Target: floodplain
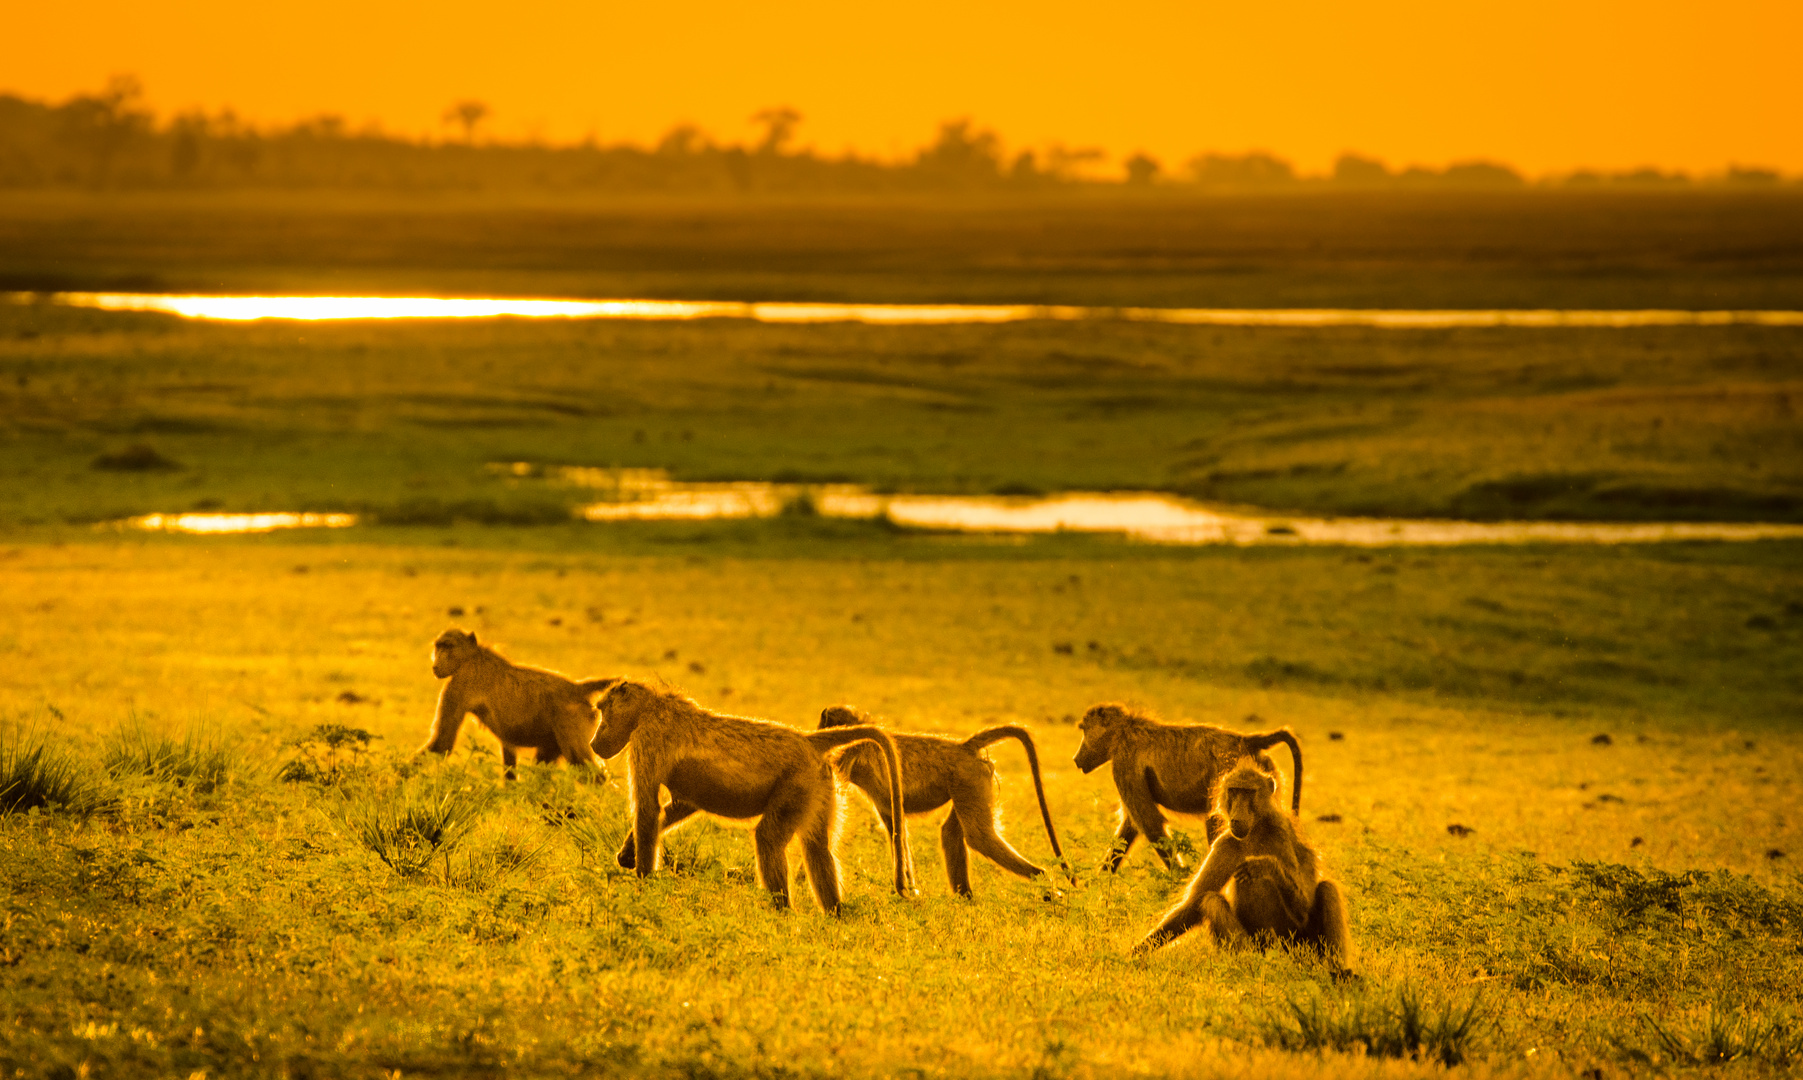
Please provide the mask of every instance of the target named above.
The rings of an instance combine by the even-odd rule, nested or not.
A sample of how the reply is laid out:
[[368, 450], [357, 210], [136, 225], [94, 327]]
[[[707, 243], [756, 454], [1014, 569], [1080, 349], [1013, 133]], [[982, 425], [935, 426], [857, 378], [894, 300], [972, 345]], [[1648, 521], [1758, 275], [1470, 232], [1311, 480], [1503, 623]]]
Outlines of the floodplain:
[[[768, 519], [579, 521], [595, 493], [562, 470], [665, 469], [676, 481], [863, 485], [900, 495], [1163, 491], [1280, 513], [1478, 520], [1793, 522], [1803, 518], [1799, 330], [1759, 326], [1383, 330], [1088, 323], [915, 327], [704, 322], [214, 323], [23, 302], [0, 307], [0, 976], [0, 1069], [11, 1075], [1227, 1076], [1782, 1076], [1803, 1060], [1803, 735], [1803, 545], [1796, 541], [1440, 547], [1153, 545], [1118, 536], [969, 534], [821, 514], [804, 498]], [[743, 831], [699, 821], [672, 834], [663, 870], [643, 882], [611, 860], [625, 827], [624, 760], [605, 785], [534, 765], [505, 783], [493, 739], [471, 722], [448, 761], [415, 759], [433, 711], [430, 640], [456, 624], [518, 661], [571, 673], [665, 679], [709, 707], [810, 727], [823, 705], [851, 702], [904, 729], [953, 733], [1018, 722], [1038, 740], [1052, 812], [1080, 882], [1052, 890], [973, 859], [974, 900], [949, 895], [930, 817], [912, 823], [920, 897], [892, 896], [876, 816], [848, 799], [840, 854], [849, 887], [843, 916], [770, 910]], [[1199, 934], [1143, 960], [1127, 955], [1186, 880], [1141, 847], [1115, 876], [1097, 872], [1115, 826], [1111, 779], [1072, 767], [1081, 712], [1110, 699], [1135, 702], [1168, 719], [1295, 731], [1305, 751], [1301, 826], [1349, 897], [1361, 978], [1338, 984], [1306, 953], [1217, 951]], [[356, 528], [192, 537], [117, 528], [130, 515], [190, 512], [362, 514]], [[1770, 302], [1703, 305], [1796, 310], [1767, 247], [1752, 261], [1640, 277], [1667, 296], [1735, 279]], [[995, 748], [1006, 834], [1031, 860], [1050, 862], [1020, 753]], [[1460, 279], [1485, 306], [1509, 306], [1497, 276]], [[189, 254], [163, 263], [166, 277], [204, 280], [210, 264]], [[1206, 845], [1199, 821], [1177, 821], [1191, 865]], [[1116, 303], [1061, 277], [1071, 302]], [[1606, 287], [1653, 308], [1626, 273]]]

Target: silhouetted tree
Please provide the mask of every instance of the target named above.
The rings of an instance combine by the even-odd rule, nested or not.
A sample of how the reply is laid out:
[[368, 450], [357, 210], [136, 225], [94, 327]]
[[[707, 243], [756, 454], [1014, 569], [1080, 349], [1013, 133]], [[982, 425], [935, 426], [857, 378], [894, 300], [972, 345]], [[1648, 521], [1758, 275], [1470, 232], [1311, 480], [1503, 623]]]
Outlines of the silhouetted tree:
[[1143, 152], [1137, 152], [1125, 162], [1127, 184], [1134, 186], [1148, 186], [1152, 184], [1161, 168], [1159, 162]]
[[1000, 177], [1000, 140], [993, 131], [974, 129], [970, 118], [942, 122], [936, 143], [920, 151], [915, 166], [926, 173], [957, 184], [965, 184], [991, 182]]
[[442, 118], [445, 123], [456, 123], [462, 126], [466, 144], [473, 144], [473, 135], [476, 128], [482, 121], [491, 115], [490, 106], [478, 100], [470, 99], [457, 102], [447, 108]]
[[141, 82], [133, 75], [115, 75], [99, 94], [75, 96], [61, 108], [65, 137], [82, 148], [92, 157], [91, 181], [97, 186], [105, 184], [110, 174], [114, 158], [135, 136], [151, 129], [152, 115], [139, 107], [143, 92]]
[[660, 140], [655, 151], [658, 155], [679, 157], [695, 154], [706, 148], [707, 143], [699, 127], [690, 123], [679, 123], [671, 128]]
[[752, 122], [766, 126], [765, 135], [756, 148], [758, 153], [766, 155], [780, 154], [784, 145], [789, 142], [803, 115], [791, 107], [783, 106], [763, 109], [752, 116]]
[[1392, 179], [1391, 173], [1381, 161], [1354, 153], [1348, 152], [1340, 155], [1336, 161], [1333, 172], [1333, 179], [1336, 184], [1373, 186], [1389, 183]]
[[1211, 186], [1246, 187], [1266, 187], [1283, 185], [1295, 182], [1294, 172], [1290, 163], [1267, 152], [1255, 151], [1238, 157], [1211, 153], [1199, 156], [1189, 161], [1189, 171], [1198, 183]]

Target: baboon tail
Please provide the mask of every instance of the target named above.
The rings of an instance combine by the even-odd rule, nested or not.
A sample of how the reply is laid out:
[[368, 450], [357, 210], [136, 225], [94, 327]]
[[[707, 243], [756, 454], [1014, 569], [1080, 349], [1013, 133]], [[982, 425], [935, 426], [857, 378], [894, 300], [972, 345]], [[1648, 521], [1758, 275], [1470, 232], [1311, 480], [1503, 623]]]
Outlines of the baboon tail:
[[1268, 733], [1248, 736], [1248, 746], [1252, 752], [1259, 752], [1281, 743], [1288, 746], [1293, 757], [1292, 814], [1298, 813], [1303, 780], [1302, 754], [1298, 742], [1287, 728]]
[[1074, 887], [1078, 882], [1069, 867], [1056, 834], [1046, 798], [1035, 744], [1029, 732], [1023, 728], [1015, 725], [1002, 725], [978, 731], [963, 743], [966, 749], [978, 751], [996, 742], [1011, 738], [1019, 741], [1026, 754], [1043, 820], [1051, 847], [1064, 873]]
[[917, 891], [904, 810], [904, 791], [899, 751], [891, 735], [876, 725], [865, 724], [830, 728], [801, 734], [821, 752], [856, 743], [869, 742], [878, 746], [886, 760], [890, 789], [890, 813], [894, 826], [891, 836], [895, 875], [895, 887], [899, 896], [908, 897]]

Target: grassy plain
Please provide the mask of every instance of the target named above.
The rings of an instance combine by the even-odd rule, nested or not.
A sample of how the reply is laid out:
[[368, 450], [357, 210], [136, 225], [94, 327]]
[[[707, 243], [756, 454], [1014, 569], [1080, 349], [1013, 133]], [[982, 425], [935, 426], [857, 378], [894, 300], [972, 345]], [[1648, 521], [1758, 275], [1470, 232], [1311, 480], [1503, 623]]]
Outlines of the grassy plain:
[[[85, 820], [65, 810], [12, 815], [0, 823], [5, 899], [0, 1067], [10, 1075], [268, 1074], [1025, 1075], [1440, 1075], [1443, 1052], [1473, 1075], [1622, 1075], [1732, 1061], [1712, 1075], [1763, 1075], [1793, 1068], [1803, 1050], [1798, 699], [1803, 693], [1803, 561], [1789, 544], [1437, 551], [1167, 550], [1073, 537], [1000, 544], [798, 519], [748, 525], [371, 531], [366, 537], [24, 541], [2, 550], [0, 714], [11, 739], [42, 738], [102, 783], [109, 802]], [[907, 903], [884, 892], [884, 848], [870, 812], [851, 806], [842, 851], [852, 895], [843, 919], [770, 911], [751, 880], [748, 837], [705, 822], [672, 840], [674, 867], [647, 883], [614, 870], [606, 855], [623, 829], [623, 795], [538, 767], [504, 786], [487, 736], [469, 731], [449, 765], [408, 765], [433, 707], [426, 643], [448, 622], [469, 625], [519, 659], [578, 673], [663, 675], [711, 705], [806, 725], [824, 703], [852, 700], [910, 729], [965, 731], [994, 722], [1025, 722], [1041, 740], [1050, 800], [1083, 883], [1055, 898], [981, 864], [970, 903], [946, 895], [930, 820], [914, 827], [923, 896]], [[1365, 979], [1335, 988], [1316, 964], [1280, 953], [1224, 955], [1192, 940], [1144, 961], [1124, 955], [1182, 881], [1141, 850], [1114, 879], [1094, 873], [1113, 826], [1110, 781], [1073, 770], [1074, 715], [1095, 701], [1127, 698], [1177, 718], [1296, 729], [1306, 749], [1306, 829], [1350, 891]], [[401, 875], [358, 835], [449, 792], [479, 809], [469, 836]], [[105, 779], [99, 762], [161, 732], [229, 750], [230, 780], [215, 788], [175, 770]], [[1031, 857], [1047, 857], [1019, 754], [997, 752], [1010, 834]], [[1424, 1060], [1367, 1057], [1355, 1041], [1400, 1040], [1410, 1002], [1423, 1020]], [[287, 746], [326, 724], [379, 735], [367, 753]], [[276, 779], [301, 753], [345, 769], [338, 784]]]
[[[1803, 334], [1789, 327], [1522, 330], [1235, 329], [1096, 322], [931, 327], [767, 326], [732, 320], [679, 324], [502, 321], [473, 323], [193, 324], [168, 316], [84, 311], [43, 304], [0, 304], [0, 525], [51, 525], [193, 509], [362, 511], [388, 522], [559, 522], [594, 493], [496, 475], [493, 462], [670, 468], [678, 479], [849, 479], [893, 490], [952, 492], [1156, 489], [1286, 511], [1502, 518], [1803, 520]], [[144, 443], [180, 468], [109, 472], [96, 461]]]
[[8, 192], [0, 201], [0, 289], [133, 289], [159, 291], [588, 296], [918, 302], [989, 302], [1188, 307], [1621, 308], [1747, 309], [1803, 307], [1803, 195], [1789, 189], [1658, 192], [1330, 192], [1218, 195], [1168, 188], [1140, 192], [1105, 189], [991, 195], [746, 197], [528, 195], [474, 192], [349, 193], [317, 190], [132, 193]]

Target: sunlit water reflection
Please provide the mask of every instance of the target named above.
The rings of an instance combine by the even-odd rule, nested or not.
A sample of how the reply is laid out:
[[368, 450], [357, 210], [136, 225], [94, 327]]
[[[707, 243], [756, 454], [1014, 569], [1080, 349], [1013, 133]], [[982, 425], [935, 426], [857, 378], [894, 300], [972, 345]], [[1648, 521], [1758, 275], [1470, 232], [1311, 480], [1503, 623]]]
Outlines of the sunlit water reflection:
[[[1046, 497], [901, 495], [878, 494], [856, 485], [809, 485], [758, 483], [685, 484], [668, 480], [660, 470], [551, 469], [522, 463], [494, 465], [493, 470], [516, 482], [529, 479], [606, 491], [607, 499], [579, 506], [573, 516], [588, 522], [731, 520], [798, 514], [857, 520], [884, 519], [904, 528], [970, 534], [1113, 533], [1146, 542], [1170, 544], [1401, 546], [1549, 543], [1627, 544], [1694, 540], [1735, 541], [1803, 538], [1803, 525], [1744, 523], [1633, 523], [1489, 522], [1288, 516], [1215, 507], [1156, 493], [1072, 493]], [[299, 528], [345, 528], [358, 524], [356, 515], [309, 513], [190, 513], [144, 515], [121, 523], [135, 529], [196, 534], [256, 533]]]
[[[500, 317], [648, 320], [742, 319], [767, 323], [819, 323], [850, 322], [880, 325], [928, 325], [1097, 320], [1250, 327], [1314, 327], [1357, 326], [1386, 329], [1481, 327], [1602, 327], [1757, 325], [1803, 326], [1803, 311], [1566, 310], [1226, 309], [1021, 305], [778, 303], [715, 301], [289, 296], [224, 296], [73, 292], [50, 294], [55, 303], [108, 310], [165, 312], [190, 318], [233, 321], [268, 319], [306, 320], [495, 318]], [[37, 294], [13, 293], [14, 302], [37, 300]]]

